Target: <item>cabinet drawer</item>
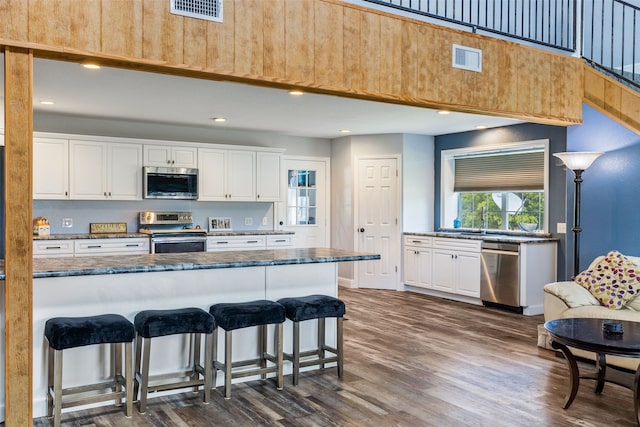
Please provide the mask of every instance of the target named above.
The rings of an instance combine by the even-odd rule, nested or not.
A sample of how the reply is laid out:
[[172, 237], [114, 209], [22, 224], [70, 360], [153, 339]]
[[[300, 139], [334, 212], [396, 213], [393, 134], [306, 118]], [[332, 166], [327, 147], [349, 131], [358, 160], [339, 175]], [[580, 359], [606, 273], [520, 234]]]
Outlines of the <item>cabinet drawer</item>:
[[74, 249], [73, 240], [35, 240], [33, 243], [33, 257], [65, 257], [74, 255]]
[[75, 241], [75, 256], [81, 256], [104, 255], [133, 254], [144, 254], [149, 253], [149, 238], [125, 238], [121, 239], [81, 239]]
[[404, 246], [418, 246], [431, 247], [433, 243], [433, 237], [427, 236], [404, 236]]
[[465, 251], [480, 252], [481, 248], [482, 241], [480, 240], [461, 239], [451, 238], [442, 238], [436, 237], [433, 241], [433, 247], [443, 249], [458, 251]]
[[293, 246], [293, 236], [289, 235], [282, 236], [267, 236], [266, 243], [266, 249], [276, 248], [289, 247]]
[[230, 236], [208, 237], [207, 240], [207, 252], [218, 251], [247, 250], [254, 250], [265, 249], [266, 245], [265, 236], [243, 235], [245, 236]]

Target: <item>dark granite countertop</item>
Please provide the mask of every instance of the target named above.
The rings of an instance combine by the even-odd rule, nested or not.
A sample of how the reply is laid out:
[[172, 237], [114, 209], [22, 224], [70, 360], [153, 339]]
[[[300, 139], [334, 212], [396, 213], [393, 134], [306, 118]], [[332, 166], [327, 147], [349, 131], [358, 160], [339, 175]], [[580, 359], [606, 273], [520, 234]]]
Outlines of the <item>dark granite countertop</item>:
[[490, 242], [517, 243], [543, 243], [559, 241], [559, 239], [548, 234], [534, 233], [504, 234], [493, 233], [481, 234], [478, 232], [466, 231], [440, 230], [442, 231], [424, 232], [406, 232], [402, 234], [406, 235], [440, 237], [473, 240], [478, 240]]
[[[94, 234], [85, 233], [87, 234], [55, 234], [44, 236], [33, 236], [33, 240], [65, 240], [88, 239], [130, 238], [149, 237], [149, 234], [141, 233], [116, 233]], [[253, 230], [237, 231], [230, 231], [216, 231], [207, 233], [210, 236], [234, 236], [257, 235], [294, 235], [294, 232], [286, 231]]]
[[[210, 252], [160, 254], [126, 255], [91, 257], [36, 258], [33, 261], [33, 278], [61, 277], [91, 275], [96, 275], [170, 271], [265, 266], [338, 262], [370, 260], [380, 259], [380, 255], [347, 251], [338, 249], [324, 248], [296, 248], [288, 249]], [[0, 280], [5, 280], [4, 265], [4, 260], [0, 260]]]

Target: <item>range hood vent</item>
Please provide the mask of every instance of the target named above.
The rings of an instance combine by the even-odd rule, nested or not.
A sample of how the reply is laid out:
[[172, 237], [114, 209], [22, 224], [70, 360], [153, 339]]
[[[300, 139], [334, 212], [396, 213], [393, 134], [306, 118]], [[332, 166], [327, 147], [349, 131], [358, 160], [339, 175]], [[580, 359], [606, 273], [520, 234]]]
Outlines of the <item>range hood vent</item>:
[[453, 67], [472, 71], [481, 72], [482, 70], [482, 51], [479, 49], [453, 44], [453, 58], [452, 65]]
[[212, 21], [217, 22], [223, 22], [223, 0], [170, 0], [170, 12], [173, 14]]

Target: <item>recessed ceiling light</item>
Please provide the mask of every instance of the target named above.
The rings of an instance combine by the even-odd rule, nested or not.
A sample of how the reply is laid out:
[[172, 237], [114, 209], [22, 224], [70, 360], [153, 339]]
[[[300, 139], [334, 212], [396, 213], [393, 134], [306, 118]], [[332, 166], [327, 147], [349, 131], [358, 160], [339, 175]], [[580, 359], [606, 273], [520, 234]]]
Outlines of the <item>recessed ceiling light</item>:
[[342, 129], [341, 128], [340, 133], [349, 133], [352, 132], [348, 129]]
[[478, 130], [482, 130], [487, 129], [487, 126], [485, 125], [479, 125], [475, 127]]
[[218, 123], [222, 123], [226, 122], [226, 118], [222, 117], [216, 117], [212, 118], [213, 121]]
[[87, 69], [91, 69], [94, 70], [102, 68], [99, 65], [91, 63], [85, 63], [87, 64], [83, 64], [83, 67]]
[[54, 102], [53, 101], [42, 100], [42, 101], [38, 102], [42, 105], [54, 105]]
[[444, 110], [440, 110], [436, 113], [443, 115], [447, 115], [451, 113], [450, 111]]
[[289, 94], [295, 96], [300, 96], [304, 94], [304, 92], [299, 90], [291, 90], [290, 89]]

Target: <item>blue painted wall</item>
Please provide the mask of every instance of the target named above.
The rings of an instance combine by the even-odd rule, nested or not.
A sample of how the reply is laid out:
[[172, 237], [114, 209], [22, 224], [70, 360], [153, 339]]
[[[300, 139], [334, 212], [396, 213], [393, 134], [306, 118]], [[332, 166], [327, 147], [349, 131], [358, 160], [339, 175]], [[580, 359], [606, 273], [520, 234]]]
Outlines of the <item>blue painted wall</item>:
[[[567, 137], [567, 128], [527, 123], [505, 127], [438, 136], [435, 139], [435, 178], [434, 182], [435, 188], [434, 225], [436, 229], [440, 228], [440, 199], [441, 151], [445, 150], [521, 141], [548, 139], [551, 153], [566, 151]], [[558, 278], [562, 280], [565, 276], [565, 235], [555, 233], [557, 223], [565, 222], [566, 212], [566, 175], [564, 169], [556, 166], [556, 158], [550, 155], [549, 180], [549, 230], [553, 236], [560, 239], [558, 250]]]
[[[583, 109], [583, 124], [569, 128], [567, 138], [567, 151], [602, 151], [606, 153], [595, 161], [592, 166], [583, 173], [583, 182], [581, 186], [581, 211], [580, 270], [585, 269], [594, 258], [615, 248], [623, 253], [636, 256], [640, 254], [640, 136], [590, 107], [585, 105]], [[568, 230], [573, 220], [573, 194], [574, 190], [573, 173], [568, 172], [566, 180], [567, 190], [567, 222]], [[567, 277], [572, 274], [572, 256], [567, 258]], [[572, 251], [572, 237], [567, 240]]]

